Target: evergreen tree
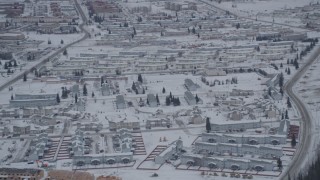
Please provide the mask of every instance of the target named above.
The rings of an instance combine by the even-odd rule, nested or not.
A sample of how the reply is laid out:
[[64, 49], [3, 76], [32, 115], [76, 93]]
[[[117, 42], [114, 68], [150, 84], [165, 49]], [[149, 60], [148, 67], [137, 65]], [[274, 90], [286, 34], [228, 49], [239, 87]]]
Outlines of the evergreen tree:
[[28, 74], [24, 73], [23, 81], [25, 81], [23, 82], [27, 81], [27, 75]]
[[142, 75], [140, 73], [138, 76], [138, 81], [142, 83], [143, 82]]
[[283, 64], [281, 62], [280, 67], [281, 68], [283, 68]]
[[268, 90], [268, 94], [271, 98], [272, 96], [271, 87], [269, 87]]
[[293, 107], [292, 106], [289, 96], [287, 99], [287, 107], [289, 108]]
[[63, 44], [64, 44], [64, 41], [61, 39], [60, 43]]
[[58, 93], [57, 94], [56, 99], [57, 103], [60, 103], [60, 97]]
[[157, 93], [156, 96], [157, 103], [159, 106], [160, 103], [159, 98]]
[[168, 95], [166, 98], [166, 104], [168, 107], [171, 103], [170, 98]]
[[132, 85], [132, 90], [136, 90], [136, 87], [134, 81]]
[[279, 76], [279, 87], [281, 88], [283, 86], [284, 82], [284, 77], [282, 71]]
[[87, 89], [86, 84], [84, 84], [83, 89], [83, 95], [86, 96], [87, 96]]
[[285, 119], [289, 119], [288, 112], [288, 110], [286, 110], [285, 115]]
[[79, 102], [78, 101], [78, 96], [79, 95], [75, 94], [75, 103]]
[[51, 40], [48, 40], [48, 44], [51, 44]]
[[284, 118], [284, 114], [282, 112], [281, 117], [282, 121]]
[[95, 95], [93, 91], [92, 94], [92, 98], [96, 96]]
[[288, 66], [287, 74], [290, 75], [291, 73], [290, 68]]
[[101, 87], [104, 82], [104, 80], [102, 76], [101, 77]]
[[13, 93], [11, 96], [11, 100], [14, 100]]
[[296, 139], [295, 134], [292, 134], [291, 146], [294, 148], [295, 147], [297, 143]]
[[284, 93], [282, 87], [280, 87], [280, 92], [283, 97], [283, 95]]
[[171, 91], [169, 95], [170, 101], [172, 98], [173, 97]]
[[17, 67], [17, 63], [15, 59], [13, 66], [16, 67]]
[[211, 130], [210, 118], [208, 116], [206, 119], [206, 130], [208, 134]]
[[164, 94], [166, 91], [164, 87], [163, 86], [162, 93]]
[[63, 54], [65, 57], [68, 53], [66, 48], [63, 52]]
[[281, 169], [282, 169], [282, 160], [279, 158], [278, 157], [277, 164], [278, 168]]
[[196, 93], [195, 99], [197, 104], [200, 100], [199, 98]]
[[291, 64], [289, 62], [289, 59], [287, 59], [287, 64]]

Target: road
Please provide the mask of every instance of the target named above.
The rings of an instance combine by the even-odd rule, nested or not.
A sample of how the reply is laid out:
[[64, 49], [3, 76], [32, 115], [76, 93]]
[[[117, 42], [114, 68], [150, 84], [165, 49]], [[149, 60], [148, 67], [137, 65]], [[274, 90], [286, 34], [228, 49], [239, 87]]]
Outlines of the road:
[[50, 61], [50, 59], [56, 56], [61, 53], [66, 49], [71, 46], [80, 42], [88, 38], [89, 36], [89, 32], [84, 29], [84, 25], [86, 25], [88, 21], [86, 16], [85, 15], [78, 2], [75, 0], [76, 8], [82, 19], [82, 25], [81, 23], [79, 27], [82, 33], [83, 31], [85, 34], [82, 38], [67, 45], [61, 48], [57, 51], [51, 55], [49, 57], [45, 58], [34, 65], [23, 71], [19, 72], [20, 73], [0, 86], [0, 91], [4, 90], [6, 88], [17, 81], [23, 78], [24, 74], [26, 74], [30, 73], [32, 69], [37, 68], [38, 68], [46, 63]]
[[311, 121], [311, 117], [307, 109], [302, 101], [295, 93], [293, 89], [294, 86], [297, 82], [305, 73], [309, 68], [316, 60], [320, 58], [320, 47], [316, 46], [317, 49], [315, 53], [311, 56], [309, 60], [289, 81], [287, 81], [284, 87], [285, 93], [289, 96], [296, 106], [300, 113], [302, 121], [301, 122], [302, 133], [299, 140], [299, 145], [297, 149], [294, 157], [291, 163], [291, 165], [284, 174], [281, 179], [285, 180], [288, 179], [288, 175], [290, 174], [290, 177], [296, 176], [300, 171], [301, 170], [301, 166], [307, 156], [308, 150], [312, 142], [311, 141], [311, 128], [312, 126]]
[[[267, 23], [272, 24], [284, 26], [294, 28], [302, 29], [308, 31], [314, 31], [307, 28], [296, 26], [292, 26], [294, 25], [279, 23], [270, 21], [262, 20], [257, 19], [259, 20], [257, 20], [249, 17], [243, 16], [239, 16], [239, 15], [234, 13], [230, 11], [228, 11], [230, 15], [232, 15], [239, 18], [242, 18], [254, 21]], [[221, 8], [213, 4], [208, 2], [205, 0], [199, 0], [199, 2], [201, 2], [214, 8], [224, 12], [227, 12], [227, 10]]]
[[[308, 62], [302, 67], [300, 69], [290, 80], [285, 83], [284, 89], [285, 93], [289, 96], [297, 108], [300, 113], [302, 121], [301, 122], [301, 133], [299, 141], [299, 146], [298, 146], [294, 157], [291, 163], [286, 171], [282, 174], [281, 179], [284, 180], [288, 179], [289, 175], [292, 177], [296, 176], [300, 172], [302, 164], [307, 156], [308, 151], [311, 144], [311, 128], [312, 126], [311, 121], [311, 117], [307, 109], [304, 104], [294, 92], [293, 88], [296, 83], [305, 73], [309, 68], [320, 56], [320, 47], [317, 46], [316, 52], [310, 57]], [[294, 26], [288, 24], [276, 23], [268, 21], [262, 20], [258, 20], [256, 21], [267, 23], [272, 23], [278, 25], [294, 28], [298, 28], [310, 31], [312, 30], [306, 28]], [[219, 10], [226, 12], [227, 11], [203, 0], [199, 0], [199, 1], [212, 7]], [[251, 20], [256, 20], [248, 17], [241, 17], [231, 12], [229, 13], [234, 16]]]

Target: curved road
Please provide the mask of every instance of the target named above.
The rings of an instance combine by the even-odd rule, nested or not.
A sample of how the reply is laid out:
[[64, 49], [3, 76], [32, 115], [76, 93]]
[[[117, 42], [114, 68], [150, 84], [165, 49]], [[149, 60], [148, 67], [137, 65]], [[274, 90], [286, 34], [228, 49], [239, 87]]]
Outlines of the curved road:
[[56, 56], [61, 53], [67, 48], [88, 38], [89, 36], [89, 32], [88, 32], [83, 28], [86, 23], [88, 22], [87, 18], [81, 8], [77, 1], [78, 0], [75, 0], [76, 8], [81, 17], [83, 22], [82, 23], [79, 27], [81, 31], [85, 33], [85, 35], [80, 39], [65, 46], [57, 51], [51, 55], [49, 57], [45, 58], [36, 64], [30, 67], [24, 71], [20, 73], [5, 83], [0, 86], [0, 91], [4, 90], [6, 88], [20, 79], [22, 79], [25, 73], [27, 74], [31, 72], [32, 69], [37, 68], [46, 63], [50, 61], [50, 59]]
[[282, 179], [288, 179], [288, 178], [289, 173], [291, 177], [295, 176], [300, 172], [301, 168], [301, 163], [303, 163], [309, 148], [311, 144], [311, 127], [312, 127], [310, 114], [304, 104], [295, 93], [293, 89], [294, 86], [297, 82], [305, 73], [309, 68], [316, 60], [320, 58], [320, 47], [315, 46], [317, 49], [315, 53], [311, 56], [309, 61], [288, 81], [286, 83], [284, 87], [285, 91], [297, 107], [300, 113], [302, 121], [302, 134], [300, 139], [299, 140], [299, 145], [296, 151], [294, 158], [289, 167], [282, 177]]
[[[302, 29], [309, 31], [315, 31], [304, 27], [300, 27], [287, 24], [279, 23], [270, 21], [262, 20], [258, 20], [248, 17], [244, 16], [240, 16], [232, 12], [228, 11], [229, 13], [229, 14], [239, 18], [242, 18], [254, 21], [267, 23], [272, 24], [274, 24], [288, 27]], [[226, 12], [227, 12], [227, 10], [221, 8], [213, 4], [209, 3], [204, 0], [199, 0], [199, 2], [203, 3], [212, 7], [221, 11]]]
[[[316, 60], [320, 58], [320, 47], [316, 46], [317, 49], [315, 53], [310, 57], [308, 62], [302, 67], [300, 69], [290, 80], [288, 80], [284, 86], [285, 93], [288, 95], [297, 107], [300, 113], [302, 121], [301, 126], [301, 133], [299, 141], [299, 145], [297, 149], [294, 157], [291, 163], [286, 171], [282, 175], [280, 179], [287, 180], [289, 174], [291, 178], [295, 176], [301, 171], [301, 165], [304, 161], [306, 157], [306, 153], [308, 153], [309, 148], [311, 144], [311, 127], [312, 127], [310, 114], [304, 104], [298, 96], [294, 93], [293, 88], [296, 83], [305, 73], [309, 68]], [[293, 26], [287, 24], [275, 23], [268, 21], [262, 20], [258, 20], [258, 21], [267, 23], [271, 23], [275, 24], [294, 28], [298, 28], [310, 31], [313, 31], [306, 28]], [[223, 9], [205, 1], [206, 0], [198, 0], [201, 2], [219, 10], [225, 12], [227, 11]], [[241, 17], [247, 19], [256, 21], [256, 20], [248, 17]], [[239, 18], [239, 16], [231, 12], [229, 13]]]

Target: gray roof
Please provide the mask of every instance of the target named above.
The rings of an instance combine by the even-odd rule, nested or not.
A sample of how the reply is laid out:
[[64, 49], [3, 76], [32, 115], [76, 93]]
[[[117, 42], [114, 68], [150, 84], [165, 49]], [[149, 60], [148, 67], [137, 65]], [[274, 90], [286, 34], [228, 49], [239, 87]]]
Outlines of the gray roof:
[[153, 95], [155, 94], [148, 94], [147, 97], [148, 101], [151, 102], [156, 102], [157, 101], [155, 96]]
[[191, 86], [195, 86], [195, 83], [190, 79], [185, 79], [185, 85], [189, 87]]
[[124, 104], [125, 103], [124, 96], [123, 95], [119, 95], [117, 96], [116, 97], [116, 103], [119, 104], [123, 103]]
[[186, 91], [185, 93], [185, 97], [189, 100], [191, 100], [195, 99], [195, 98], [191, 92], [190, 91]]

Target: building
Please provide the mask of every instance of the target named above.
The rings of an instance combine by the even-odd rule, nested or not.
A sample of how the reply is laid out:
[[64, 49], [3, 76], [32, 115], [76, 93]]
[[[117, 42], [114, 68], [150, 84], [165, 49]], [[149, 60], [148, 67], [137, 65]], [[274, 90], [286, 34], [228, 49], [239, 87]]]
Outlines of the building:
[[117, 122], [109, 121], [109, 130], [111, 131], [115, 131], [119, 130], [123, 128], [135, 130], [140, 130], [140, 122], [127, 122], [123, 121]]
[[0, 180], [15, 179], [27, 179], [38, 180], [43, 179], [44, 174], [43, 171], [44, 170], [36, 169], [31, 169], [25, 168], [21, 169], [15, 168], [0, 168]]
[[158, 103], [156, 97], [152, 94], [148, 94], [147, 97], [147, 104], [151, 107], [157, 107], [158, 105]]
[[151, 119], [147, 119], [146, 122], [146, 129], [150, 129], [156, 127], [169, 127], [167, 128], [171, 127], [172, 124], [171, 123], [170, 119], [166, 118], [149, 118]]
[[209, 153], [210, 154], [216, 154], [220, 155], [226, 153], [230, 155], [235, 155], [242, 156], [247, 154], [250, 155], [257, 155], [262, 158], [266, 158], [271, 159], [278, 158], [284, 155], [281, 147], [273, 147], [258, 145], [239, 144], [225, 143], [216, 143], [200, 142], [196, 142], [195, 145], [195, 150], [197, 154]]
[[92, 154], [80, 156], [75, 156], [74, 155], [72, 164], [75, 166], [82, 167], [80, 166], [92, 165], [96, 166], [101, 164], [112, 165], [116, 163], [127, 164], [133, 161], [133, 153], [131, 152], [128, 153], [112, 153], [108, 154], [104, 153], [100, 154]]
[[244, 90], [236, 89], [232, 89], [232, 93], [231, 91], [229, 95], [232, 96], [250, 96], [254, 95], [254, 94], [253, 90]]
[[261, 121], [259, 120], [247, 120], [245, 121], [234, 122], [230, 122], [212, 123], [211, 121], [211, 127], [212, 131], [244, 131], [247, 129], [252, 129], [261, 128]]
[[287, 119], [282, 120], [280, 121], [280, 125], [278, 129], [278, 134], [282, 135], [286, 135], [287, 136], [289, 132], [290, 125], [290, 121]]
[[17, 33], [0, 33], [0, 40], [15, 40], [13, 41], [24, 40], [25, 38], [25, 36], [23, 34]]
[[185, 83], [184, 84], [188, 91], [196, 91], [199, 87], [200, 86], [196, 84], [190, 79], [185, 79]]
[[56, 96], [58, 95], [54, 94], [16, 94], [14, 99], [12, 100], [10, 100], [10, 106], [14, 107], [18, 107], [22, 108], [27, 107], [37, 107], [48, 106], [57, 105]]
[[221, 69], [213, 68], [209, 68], [211, 69], [205, 69], [205, 75], [210, 76], [224, 76], [228, 75], [225, 73], [227, 72]]
[[10, 100], [10, 106], [13, 107], [18, 107], [22, 108], [29, 107], [34, 107], [51, 106], [56, 105], [58, 104], [56, 100], [57, 99], [30, 99], [28, 100]]
[[273, 162], [275, 161], [267, 160], [260, 160], [252, 159], [236, 158], [229, 159], [231, 158], [211, 157], [207, 157], [202, 155], [196, 154], [183, 154], [181, 157], [181, 165], [207, 167], [211, 169], [223, 169], [240, 170], [244, 170], [265, 171], [273, 171], [276, 166], [278, 166]]
[[197, 104], [196, 99], [190, 91], [186, 91], [184, 94], [184, 97], [187, 102], [189, 105], [193, 105]]
[[180, 139], [179, 139], [173, 143], [167, 148], [158, 155], [155, 158], [155, 163], [158, 164], [162, 164], [169, 160], [173, 159], [177, 159], [176, 155], [177, 156], [180, 155], [183, 148], [183, 141]]
[[103, 83], [101, 87], [101, 90], [102, 96], [109, 96], [111, 94], [109, 84], [107, 83]]
[[202, 117], [200, 114], [195, 114], [189, 118], [189, 124], [201, 124], [205, 122], [205, 119], [203, 118]]
[[48, 152], [48, 151], [52, 144], [48, 136], [48, 134], [44, 133], [42, 133], [32, 140], [29, 151], [30, 151], [28, 158], [29, 161], [35, 161], [43, 158], [44, 157], [44, 153]]
[[117, 109], [125, 109], [126, 108], [126, 104], [124, 98], [124, 96], [122, 95], [117, 95], [116, 98], [116, 105]]
[[209, 133], [202, 133], [202, 142], [217, 143], [223, 143], [242, 144], [248, 144], [252, 145], [263, 144], [271, 144], [273, 145], [286, 144], [286, 139], [287, 139], [285, 135], [247, 135], [229, 134]]
[[89, 145], [91, 144], [91, 140], [89, 138], [85, 138], [84, 136], [84, 132], [82, 130], [78, 129], [77, 129], [71, 140], [70, 144], [69, 145], [69, 154], [72, 156], [81, 156], [85, 154], [89, 154], [90, 150]]
[[228, 116], [230, 120], [233, 120], [238, 121], [242, 119], [243, 118], [243, 114], [242, 113], [237, 111], [234, 111], [230, 113], [229, 112]]

